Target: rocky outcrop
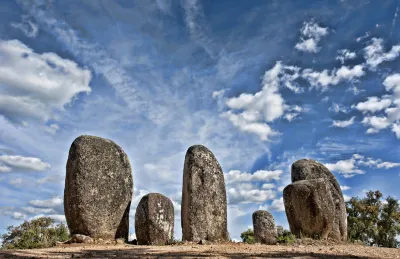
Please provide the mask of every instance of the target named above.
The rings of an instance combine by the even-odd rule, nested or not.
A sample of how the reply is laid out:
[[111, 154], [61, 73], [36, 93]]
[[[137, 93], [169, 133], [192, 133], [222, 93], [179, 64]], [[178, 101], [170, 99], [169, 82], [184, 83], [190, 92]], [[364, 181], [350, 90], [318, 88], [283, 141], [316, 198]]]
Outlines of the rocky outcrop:
[[67, 168], [64, 195], [64, 209], [67, 222], [71, 235], [80, 234], [88, 236], [92, 238], [113, 239], [121, 238], [128, 239], [129, 227], [129, 210], [132, 197], [133, 183], [131, 168], [128, 157], [122, 149], [117, 144], [110, 140], [87, 135], [76, 138], [70, 147], [66, 170]]
[[229, 239], [227, 228], [227, 203], [224, 176], [220, 165], [212, 152], [202, 145], [196, 145], [190, 147], [187, 152], [185, 158], [183, 174], [182, 204], [181, 219], [183, 235], [183, 240], [200, 242], [200, 240], [215, 241], [224, 241]]
[[340, 186], [335, 177], [325, 166], [318, 162], [310, 159], [302, 159], [293, 163], [291, 172], [292, 184], [288, 186], [284, 189], [284, 197], [285, 208], [291, 231], [299, 237], [300, 235], [314, 237], [331, 238], [338, 241], [347, 239], [347, 218], [345, 204]]
[[339, 184], [334, 175], [322, 164], [316, 161], [309, 159], [303, 159], [297, 161], [293, 163], [291, 172], [292, 182], [322, 178], [329, 180], [330, 190], [335, 206], [335, 214], [332, 229], [329, 234], [329, 237], [336, 240], [341, 240], [343, 241], [347, 239], [347, 216], [345, 203], [341, 189]]
[[137, 207], [135, 217], [135, 229], [138, 245], [164, 245], [169, 243], [173, 239], [174, 221], [174, 209], [173, 204], [170, 199], [159, 193], [151, 193], [142, 197]]
[[272, 245], [277, 243], [277, 238], [276, 240], [277, 232], [273, 216], [268, 211], [258, 210], [253, 213], [252, 216], [254, 235], [256, 242], [263, 244], [265, 244]]
[[319, 178], [320, 179], [298, 181], [289, 185], [283, 190], [283, 194], [285, 209], [291, 232], [298, 237], [327, 238], [332, 228], [334, 220], [335, 208], [330, 189], [330, 186], [327, 179]]

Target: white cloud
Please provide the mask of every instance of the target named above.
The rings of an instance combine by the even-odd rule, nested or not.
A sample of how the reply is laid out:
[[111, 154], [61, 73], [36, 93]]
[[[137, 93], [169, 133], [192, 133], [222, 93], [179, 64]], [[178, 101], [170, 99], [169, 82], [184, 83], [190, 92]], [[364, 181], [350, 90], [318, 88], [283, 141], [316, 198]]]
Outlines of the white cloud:
[[320, 49], [318, 46], [318, 44], [322, 37], [328, 35], [328, 29], [326, 28], [321, 27], [316, 23], [313, 21], [309, 22], [304, 22], [303, 26], [300, 31], [301, 33], [301, 38], [300, 42], [295, 45], [295, 48], [299, 50], [300, 51], [313, 53], [317, 53]]
[[330, 85], [336, 85], [340, 83], [345, 80], [352, 81], [365, 75], [364, 66], [362, 65], [357, 65], [351, 68], [343, 66], [338, 69], [333, 69], [332, 71], [324, 70], [322, 72], [318, 72], [311, 69], [304, 69], [302, 73], [302, 77], [308, 81], [313, 87], [324, 89]]
[[338, 121], [334, 120], [332, 124], [333, 127], [338, 127], [343, 128], [348, 127], [354, 123], [355, 116], [354, 116], [348, 120]]
[[[299, 77], [299, 68], [291, 66], [285, 66], [280, 62], [278, 61], [273, 68], [265, 72], [262, 83], [262, 90], [254, 94], [243, 93], [238, 96], [227, 99], [226, 104], [231, 110], [225, 111], [221, 116], [230, 120], [235, 127], [244, 132], [248, 132], [258, 135], [261, 140], [266, 141], [277, 134], [267, 123], [272, 122], [283, 116], [286, 110], [290, 111], [290, 106], [285, 104], [285, 102], [282, 96], [279, 92], [279, 88], [281, 84], [296, 92], [302, 91], [292, 82]], [[298, 114], [290, 116], [286, 116], [286, 119], [292, 119]], [[236, 115], [232, 110], [243, 110]]]
[[336, 60], [340, 60], [343, 65], [344, 63], [345, 60], [354, 59], [356, 58], [356, 54], [355, 52], [351, 52], [351, 51], [347, 49], [343, 49], [338, 51], [338, 57], [337, 55]]
[[7, 118], [15, 122], [20, 122], [32, 118], [46, 121], [54, 117], [53, 113], [57, 111], [62, 111], [65, 105], [71, 102], [76, 95], [82, 92], [90, 93], [91, 89], [89, 83], [91, 79], [91, 74], [89, 70], [80, 68], [75, 62], [62, 58], [53, 53], [46, 53], [40, 54], [36, 53], [26, 45], [17, 40], [9, 40], [11, 41], [0, 40], [0, 55], [2, 58], [0, 65], [0, 83], [5, 87], [0, 95], [0, 112]]
[[261, 203], [275, 198], [277, 193], [273, 190], [260, 190], [256, 189], [250, 190], [239, 190], [234, 188], [230, 188], [227, 192], [229, 204], [248, 203]]
[[377, 66], [384, 62], [389, 61], [391, 61], [397, 58], [400, 54], [400, 45], [396, 45], [392, 47], [392, 49], [388, 52], [384, 53], [383, 39], [377, 38], [373, 38], [371, 44], [366, 47], [365, 46], [364, 53], [365, 51], [364, 58], [366, 59], [366, 63], [373, 70], [377, 68]]
[[1, 162], [13, 168], [17, 169], [35, 171], [44, 171], [50, 169], [50, 164], [43, 162], [38, 158], [32, 157], [15, 156], [7, 155], [1, 155], [0, 158], [0, 162]]
[[353, 105], [352, 108], [354, 108], [364, 113], [371, 112], [369, 113], [374, 113], [382, 110], [389, 107], [392, 103], [392, 102], [389, 98], [385, 98], [381, 99], [377, 97], [369, 97], [368, 96], [367, 101], [358, 103], [357, 105]]
[[398, 139], [400, 139], [400, 125], [398, 122], [397, 124], [393, 124], [392, 129], [392, 130], [395, 134]]
[[351, 189], [349, 186], [340, 186], [341, 190], [344, 191]]
[[280, 177], [283, 172], [282, 170], [269, 171], [265, 170], [259, 170], [252, 174], [251, 173], [241, 172], [237, 170], [233, 170], [224, 175], [227, 183], [247, 182], [254, 181], [265, 181], [280, 180]]
[[283, 198], [282, 196], [281, 198], [273, 200], [271, 204], [271, 205], [264, 206], [262, 205], [259, 206], [259, 210], [276, 211], [280, 212], [285, 211], [284, 203]]
[[346, 202], [350, 201], [351, 197], [347, 195], [344, 194], [343, 197], [345, 202]]
[[54, 135], [60, 128], [59, 125], [55, 124], [51, 124], [51, 125], [45, 127], [45, 131], [49, 133]]
[[57, 196], [47, 200], [33, 200], [29, 201], [29, 204], [36, 207], [43, 208], [53, 208], [58, 207], [63, 204], [63, 199], [59, 196]]
[[20, 30], [28, 37], [32, 38], [36, 37], [39, 31], [39, 29], [38, 25], [31, 21], [28, 16], [22, 16], [22, 22], [20, 23], [11, 23], [11, 25], [12, 27]]
[[246, 114], [242, 113], [243, 114], [235, 114], [230, 111], [229, 111], [222, 114], [221, 115], [222, 118], [226, 118], [236, 127], [241, 131], [254, 134], [258, 136], [261, 140], [266, 141], [270, 140], [271, 137], [278, 135], [278, 133], [273, 130], [268, 124], [259, 122], [253, 122], [249, 121], [246, 117]]
[[338, 113], [340, 112], [344, 113], [348, 113], [348, 109], [345, 107], [341, 105], [336, 103], [332, 103], [332, 105], [328, 110], [332, 112]]
[[364, 125], [372, 127], [367, 130], [368, 135], [369, 134], [371, 134], [379, 132], [381, 130], [386, 128], [390, 126], [390, 123], [386, 117], [370, 116], [363, 118], [362, 122]]
[[60, 174], [57, 174], [53, 175], [38, 179], [36, 182], [37, 184], [54, 183], [63, 183], [65, 179], [65, 175]]
[[14, 178], [16, 179], [11, 179], [9, 182], [10, 184], [16, 187], [20, 187], [23, 182], [23, 179], [21, 178]]
[[330, 170], [341, 174], [346, 178], [349, 178], [354, 176], [357, 174], [362, 174], [366, 173], [362, 170], [358, 169], [355, 163], [356, 163], [356, 160], [353, 156], [353, 158], [346, 160], [341, 160], [335, 163], [328, 163], [324, 165]]
[[316, 39], [310, 38], [311, 39], [303, 40], [295, 45], [295, 48], [299, 50], [300, 51], [313, 53], [317, 53], [319, 51], [318, 42]]
[[264, 183], [261, 188], [264, 189], [271, 189], [276, 188], [276, 185], [272, 183]]
[[0, 173], [4, 173], [9, 172], [12, 170], [10, 167], [2, 165], [0, 165]]
[[21, 208], [25, 213], [30, 214], [43, 214], [54, 213], [54, 210], [50, 208], [43, 208], [27, 207], [23, 207]]
[[[385, 169], [389, 169], [400, 166], [400, 163], [398, 163], [383, 161], [380, 159], [376, 159], [369, 157], [365, 157], [361, 155], [357, 154], [353, 154], [352, 158], [345, 160], [341, 160], [335, 163], [329, 163], [324, 165], [330, 170], [342, 174], [345, 178], [349, 178], [354, 176], [357, 174], [363, 174], [366, 172], [358, 167], [362, 166], [366, 166], [372, 168]], [[350, 189], [350, 187], [346, 186], [341, 186], [343, 191]]]

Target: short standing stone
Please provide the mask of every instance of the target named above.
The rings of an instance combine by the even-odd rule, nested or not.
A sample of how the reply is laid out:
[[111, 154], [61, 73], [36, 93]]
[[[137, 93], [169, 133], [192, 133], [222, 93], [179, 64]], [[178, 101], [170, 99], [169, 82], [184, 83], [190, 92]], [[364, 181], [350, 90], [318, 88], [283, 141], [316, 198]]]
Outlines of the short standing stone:
[[174, 209], [173, 204], [170, 199], [159, 193], [151, 193], [142, 197], [137, 207], [135, 217], [135, 229], [138, 245], [165, 245], [173, 238], [174, 222]]
[[133, 183], [131, 168], [128, 157], [122, 149], [117, 144], [110, 140], [87, 135], [76, 138], [70, 147], [67, 168], [64, 195], [64, 207], [67, 224], [72, 235], [77, 234], [81, 234], [95, 238], [112, 239], [123, 238], [127, 241], [129, 230], [129, 210], [132, 197]]
[[256, 242], [271, 245], [276, 244], [277, 240], [276, 241], [277, 231], [275, 225], [274, 219], [271, 213], [267, 211], [259, 210], [254, 212], [252, 216], [253, 224], [254, 235]]
[[212, 152], [202, 145], [196, 145], [190, 147], [187, 152], [185, 158], [183, 174], [182, 204], [181, 218], [182, 222], [183, 240], [199, 242], [200, 240], [215, 241], [225, 241], [229, 239], [227, 228], [227, 207], [226, 192], [223, 172], [220, 165]]
[[310, 180], [314, 179], [323, 178], [329, 180], [330, 190], [334, 202], [335, 210], [335, 215], [333, 225], [331, 230], [329, 234], [329, 237], [335, 240], [341, 240], [343, 241], [347, 239], [347, 216], [345, 203], [341, 189], [339, 184], [334, 175], [322, 164], [314, 160], [308, 159], [301, 159], [292, 164], [291, 173], [292, 182], [303, 180]]

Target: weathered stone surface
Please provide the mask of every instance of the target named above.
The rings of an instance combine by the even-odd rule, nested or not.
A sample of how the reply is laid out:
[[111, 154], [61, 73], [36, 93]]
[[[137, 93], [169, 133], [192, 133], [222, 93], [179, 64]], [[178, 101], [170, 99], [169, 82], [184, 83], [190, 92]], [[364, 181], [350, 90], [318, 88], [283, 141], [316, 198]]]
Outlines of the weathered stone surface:
[[137, 239], [137, 243], [140, 245], [164, 245], [173, 239], [174, 221], [174, 209], [173, 204], [170, 199], [159, 193], [151, 193], [142, 197], [137, 207], [135, 217], [135, 231]]
[[122, 149], [117, 144], [110, 140], [97, 137], [84, 135], [75, 139], [70, 148], [66, 169], [67, 169], [64, 194], [64, 207], [67, 224], [72, 235], [77, 234], [81, 234], [96, 238], [110, 239], [123, 238], [127, 241], [129, 230], [129, 210], [132, 197], [133, 183], [131, 168], [128, 157]]
[[283, 196], [285, 209], [291, 232], [298, 237], [327, 238], [332, 229], [335, 215], [335, 207], [330, 188], [329, 180], [322, 178], [317, 179], [297, 181], [287, 186], [283, 191]]
[[222, 241], [229, 240], [229, 235], [227, 229], [227, 203], [224, 176], [220, 165], [212, 152], [202, 145], [196, 145], [190, 147], [187, 152], [185, 158], [183, 174], [182, 206], [181, 217], [183, 236], [183, 240], [197, 242], [201, 240], [214, 241]]
[[75, 234], [71, 236], [70, 243], [84, 243], [88, 244], [89, 243], [93, 243], [93, 239], [91, 237], [79, 234]]
[[293, 163], [291, 172], [292, 182], [303, 180], [308, 180], [322, 178], [329, 180], [330, 184], [331, 194], [335, 204], [335, 215], [334, 222], [332, 227], [332, 231], [329, 232], [329, 237], [336, 240], [343, 240], [343, 241], [347, 239], [347, 216], [345, 203], [342, 192], [340, 186], [335, 177], [324, 165], [316, 161], [309, 159], [302, 159]]
[[275, 222], [273, 217], [272, 214], [267, 211], [262, 210], [258, 210], [253, 213], [252, 216], [254, 235], [256, 242], [264, 244], [272, 245], [277, 243], [276, 237], [277, 235], [277, 231], [275, 226]]

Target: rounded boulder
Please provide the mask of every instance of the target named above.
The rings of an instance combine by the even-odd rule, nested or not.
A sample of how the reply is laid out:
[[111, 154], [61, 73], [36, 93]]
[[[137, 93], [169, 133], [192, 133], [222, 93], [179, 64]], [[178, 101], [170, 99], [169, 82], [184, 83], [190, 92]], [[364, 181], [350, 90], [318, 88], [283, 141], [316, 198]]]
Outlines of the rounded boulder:
[[71, 235], [79, 234], [88, 236], [92, 238], [113, 239], [122, 238], [127, 240], [129, 232], [129, 213], [133, 187], [133, 181], [129, 159], [120, 146], [110, 140], [98, 137], [85, 135], [79, 137], [74, 140], [70, 148], [66, 169], [66, 176], [64, 194], [64, 208], [66, 219]]

